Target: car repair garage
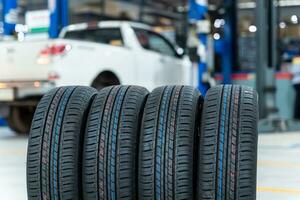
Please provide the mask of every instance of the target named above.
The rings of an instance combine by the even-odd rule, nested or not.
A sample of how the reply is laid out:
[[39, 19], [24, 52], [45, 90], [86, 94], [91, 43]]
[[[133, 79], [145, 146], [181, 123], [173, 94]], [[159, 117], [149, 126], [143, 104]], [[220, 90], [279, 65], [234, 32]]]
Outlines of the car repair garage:
[[300, 24], [299, 19], [300, 3], [296, 0], [74, 0], [0, 0], [0, 200], [42, 200], [95, 200], [142, 200], [146, 199], [167, 200], [179, 199], [194, 200], [237, 200], [300, 199]]

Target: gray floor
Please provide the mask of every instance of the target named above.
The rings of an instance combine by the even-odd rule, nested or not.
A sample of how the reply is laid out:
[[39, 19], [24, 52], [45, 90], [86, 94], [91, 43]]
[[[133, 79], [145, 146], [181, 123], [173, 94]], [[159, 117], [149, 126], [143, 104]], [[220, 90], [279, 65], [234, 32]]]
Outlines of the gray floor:
[[23, 200], [27, 199], [26, 188], [26, 156], [27, 142], [27, 138], [23, 137], [19, 137], [15, 136], [12, 132], [7, 129], [0, 128], [0, 200]]
[[277, 134], [261, 135], [259, 138], [258, 167], [258, 199], [267, 200], [276, 200], [274, 199], [283, 200], [300, 200], [300, 133], [287, 133], [285, 134]]
[[[300, 133], [290, 133], [288, 134], [278, 134], [262, 135], [259, 137], [258, 176], [258, 199], [263, 200], [300, 200]], [[24, 137], [15, 136], [10, 130], [4, 128], [0, 128], [0, 200], [22, 200], [26, 199], [26, 174], [25, 174], [27, 139]]]

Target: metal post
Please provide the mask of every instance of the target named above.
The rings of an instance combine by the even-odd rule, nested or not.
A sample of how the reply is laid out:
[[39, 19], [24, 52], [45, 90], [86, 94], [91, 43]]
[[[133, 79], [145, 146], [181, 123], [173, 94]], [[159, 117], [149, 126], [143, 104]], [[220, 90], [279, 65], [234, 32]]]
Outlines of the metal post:
[[4, 20], [4, 0], [1, 0], [0, 3], [0, 20], [3, 24]]
[[[208, 39], [207, 37], [208, 33], [203, 32], [199, 32], [198, 34], [200, 42], [204, 47], [204, 55], [200, 55], [199, 70], [198, 69], [199, 72], [198, 77], [199, 81], [198, 85], [199, 89], [204, 96], [208, 90], [208, 86], [203, 82], [203, 74], [207, 72], [207, 54], [206, 56], [207, 48], [207, 43]], [[196, 23], [196, 24], [206, 19], [206, 17], [208, 13], [208, 4], [207, 0], [198, 1], [192, 0], [190, 0], [190, 5], [189, 16], [190, 22]]]
[[139, 21], [142, 22], [143, 22], [145, 8], [146, 0], [140, 0], [140, 4], [139, 15]]
[[[182, 10], [179, 11], [180, 15], [181, 15], [179, 25], [180, 23], [179, 27], [177, 24], [177, 28], [176, 33], [177, 33], [176, 40], [177, 44], [184, 49], [188, 48], [187, 47], [187, 41], [189, 26], [188, 16], [188, 12], [186, 2], [182, 1], [180, 1], [179, 8], [180, 6]], [[177, 37], [180, 36], [180, 38]]]
[[278, 17], [278, 10], [279, 6], [278, 4], [278, 0], [274, 0], [270, 2], [269, 1], [270, 11], [270, 19], [269, 23], [270, 25], [270, 29], [269, 29], [271, 37], [270, 38], [270, 45], [271, 54], [270, 63], [272, 64], [269, 66], [275, 70], [279, 67], [278, 50], [279, 50], [278, 45], [278, 33], [279, 35], [278, 26], [279, 22]]
[[222, 59], [222, 63], [223, 83], [225, 84], [229, 84], [232, 82], [231, 78], [232, 70], [235, 65], [237, 65], [238, 54], [237, 47], [237, 25], [236, 21], [237, 9], [237, 5], [236, 0], [224, 0], [226, 11], [225, 17], [224, 36], [224, 45], [226, 49], [223, 53]]
[[68, 26], [69, 22], [69, 7], [68, 0], [61, 0], [61, 14], [60, 12], [61, 18], [61, 28]]
[[[203, 83], [203, 74], [207, 72], [207, 55], [206, 58], [200, 57], [199, 70], [199, 75], [198, 73], [199, 81], [199, 87], [198, 85], [200, 92], [201, 90], [202, 95], [205, 95], [208, 89], [208, 87], [207, 85]], [[205, 48], [206, 53], [207, 51], [207, 49], [208, 39], [206, 34], [199, 34], [199, 38], [203, 46], [204, 44]]]
[[50, 13], [50, 20], [49, 37], [52, 38], [57, 38], [61, 29], [66, 26], [68, 25], [68, 19], [69, 15], [68, 8], [68, 0], [48, 0], [48, 2]]
[[49, 36], [51, 38], [56, 38], [58, 36], [59, 32], [59, 5], [60, 5], [58, 1], [56, 0], [48, 0], [48, 5], [50, 12], [50, 19]]
[[256, 16], [257, 30], [257, 61], [256, 72], [257, 78], [256, 82], [257, 90], [259, 94], [260, 102], [260, 118], [268, 118], [277, 114], [278, 111], [276, 107], [276, 85], [275, 74], [274, 70], [277, 64], [277, 17], [276, 6], [273, 0], [264, 1], [257, 0]]
[[15, 30], [15, 26], [17, 22], [18, 15], [17, 10], [17, 0], [4, 0], [2, 1], [3, 11], [3, 21], [4, 35], [13, 35]]
[[268, 3], [268, 8], [269, 12], [268, 19], [269, 43], [268, 47], [269, 47], [268, 53], [269, 51], [269, 58], [267, 71], [266, 76], [265, 96], [266, 104], [266, 111], [267, 117], [278, 117], [278, 110], [276, 106], [276, 83], [275, 74], [276, 68], [278, 64], [278, 34], [278, 22], [277, 3], [276, 5], [277, 0], [270, 0]]
[[268, 45], [266, 41], [268, 40], [267, 35], [267, 20], [266, 5], [266, 1], [258, 0], [256, 2], [256, 20], [257, 32], [256, 39], [257, 49], [256, 70], [256, 87], [258, 92], [260, 103], [259, 112], [260, 110], [260, 117], [262, 118], [266, 117], [266, 114], [265, 109], [266, 109], [264, 92], [265, 82], [266, 70], [265, 70], [268, 66]]

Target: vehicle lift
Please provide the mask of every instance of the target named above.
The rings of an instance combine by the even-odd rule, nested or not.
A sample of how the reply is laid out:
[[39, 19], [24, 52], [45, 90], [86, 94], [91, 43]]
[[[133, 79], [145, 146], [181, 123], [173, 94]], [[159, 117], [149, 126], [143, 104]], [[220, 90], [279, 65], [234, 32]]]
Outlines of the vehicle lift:
[[[225, 19], [226, 23], [224, 29], [224, 46], [226, 46], [226, 51], [223, 51], [222, 60], [222, 66], [223, 84], [231, 84], [232, 80], [231, 79], [232, 68], [236, 63], [237, 53], [236, 49], [237, 45], [236, 38], [236, 13], [231, 11], [236, 11], [236, 0], [224, 0], [224, 7], [226, 11]], [[189, 19], [190, 23], [194, 23], [198, 26], [198, 30], [202, 30], [199, 26], [203, 25], [202, 21], [209, 20], [207, 17], [208, 15], [208, 0], [190, 0], [189, 4], [190, 6], [189, 15]], [[207, 85], [205, 85], [202, 79], [203, 75], [208, 69], [207, 62], [207, 58], [200, 58], [199, 67], [198, 77], [199, 81], [198, 86], [199, 84], [199, 89], [204, 96], [208, 90]], [[206, 51], [208, 51], [207, 44], [208, 46], [208, 32], [204, 31], [199, 31], [198, 36], [201, 43], [206, 47]]]

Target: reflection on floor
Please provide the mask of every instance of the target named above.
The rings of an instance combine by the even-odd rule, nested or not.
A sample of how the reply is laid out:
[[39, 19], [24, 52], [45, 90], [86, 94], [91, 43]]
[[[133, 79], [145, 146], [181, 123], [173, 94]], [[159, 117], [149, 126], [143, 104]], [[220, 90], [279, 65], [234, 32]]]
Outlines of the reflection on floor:
[[[287, 133], [285, 134], [276, 134], [260, 135], [259, 140], [258, 173], [258, 200], [300, 200], [300, 133]], [[0, 128], [0, 200], [22, 200], [26, 199], [26, 160], [27, 138], [14, 135], [8, 128]]]

